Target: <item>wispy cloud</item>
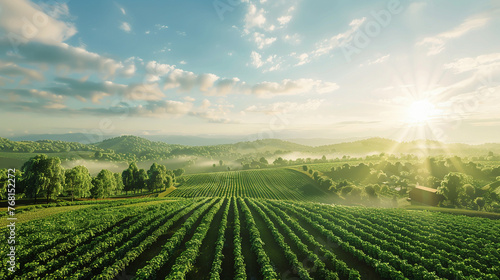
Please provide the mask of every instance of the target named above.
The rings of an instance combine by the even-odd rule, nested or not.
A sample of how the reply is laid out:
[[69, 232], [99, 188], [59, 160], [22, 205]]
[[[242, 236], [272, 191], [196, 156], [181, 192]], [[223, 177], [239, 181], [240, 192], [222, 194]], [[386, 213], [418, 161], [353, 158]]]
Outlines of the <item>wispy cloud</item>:
[[494, 53], [490, 54], [482, 55], [475, 57], [469, 57], [460, 59], [453, 62], [445, 65], [445, 69], [452, 69], [459, 73], [471, 71], [477, 71], [490, 72], [494, 69], [500, 67], [500, 53]]
[[417, 43], [417, 46], [422, 46], [428, 48], [427, 55], [435, 55], [443, 51], [447, 42], [452, 39], [458, 38], [468, 33], [472, 30], [480, 28], [484, 26], [488, 23], [489, 19], [488, 17], [480, 16], [475, 16], [465, 20], [465, 21], [458, 26], [449, 31], [443, 32], [431, 37], [427, 37]]
[[131, 27], [129, 23], [125, 22], [122, 22], [120, 26], [120, 30], [121, 29], [126, 32], [129, 33], [131, 31]]
[[390, 56], [390, 54], [385, 55], [381, 56], [380, 56], [372, 60], [369, 60], [365, 63], [364, 64], [360, 64], [360, 67], [374, 65], [372, 64], [377, 64], [385, 62]]

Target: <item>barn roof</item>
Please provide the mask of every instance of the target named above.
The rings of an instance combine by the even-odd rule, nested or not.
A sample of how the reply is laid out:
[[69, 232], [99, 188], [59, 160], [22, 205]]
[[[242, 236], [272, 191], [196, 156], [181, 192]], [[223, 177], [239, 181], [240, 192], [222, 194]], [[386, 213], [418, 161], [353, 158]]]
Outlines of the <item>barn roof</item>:
[[436, 193], [437, 191], [437, 189], [426, 187], [424, 186], [420, 186], [418, 185], [414, 188], [416, 189], [420, 189], [420, 190], [429, 192]]

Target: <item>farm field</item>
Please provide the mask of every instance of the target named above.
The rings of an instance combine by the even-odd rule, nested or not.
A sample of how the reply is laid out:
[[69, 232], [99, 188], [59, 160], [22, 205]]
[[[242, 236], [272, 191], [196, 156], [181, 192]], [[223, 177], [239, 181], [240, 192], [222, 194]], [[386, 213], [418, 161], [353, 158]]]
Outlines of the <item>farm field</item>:
[[[6, 263], [2, 263], [0, 279], [132, 279], [244, 279], [495, 279], [499, 279], [500, 269], [500, 221], [488, 219], [453, 215], [443, 213], [400, 209], [383, 209], [327, 205], [320, 203], [234, 197], [180, 199], [163, 203], [143, 203], [139, 200], [134, 200], [136, 207], [122, 207], [116, 202], [102, 203], [95, 206], [58, 214], [23, 223], [17, 230], [17, 271], [12, 275], [7, 274]], [[6, 241], [0, 245], [2, 255], [7, 253]]]
[[320, 189], [312, 179], [306, 175], [295, 170], [282, 168], [276, 168], [274, 169], [235, 171], [210, 173], [191, 175], [187, 175], [184, 183], [175, 190], [167, 195], [171, 197], [244, 197], [291, 200], [304, 201], [331, 202], [335, 196]]

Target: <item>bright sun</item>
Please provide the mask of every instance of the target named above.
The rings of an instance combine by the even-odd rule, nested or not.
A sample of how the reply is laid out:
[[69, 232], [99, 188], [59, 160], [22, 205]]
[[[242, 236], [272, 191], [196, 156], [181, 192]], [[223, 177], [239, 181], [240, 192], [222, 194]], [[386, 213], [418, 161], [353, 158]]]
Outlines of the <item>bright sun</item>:
[[422, 124], [427, 122], [433, 118], [436, 114], [436, 108], [432, 103], [427, 100], [421, 100], [413, 102], [408, 109], [407, 122], [413, 124]]

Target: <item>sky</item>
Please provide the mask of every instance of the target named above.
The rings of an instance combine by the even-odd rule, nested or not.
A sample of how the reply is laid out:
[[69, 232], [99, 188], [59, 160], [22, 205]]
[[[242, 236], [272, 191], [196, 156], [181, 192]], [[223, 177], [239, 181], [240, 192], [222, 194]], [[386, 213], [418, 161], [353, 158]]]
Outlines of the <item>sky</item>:
[[88, 133], [106, 135], [182, 135], [217, 136], [252, 135], [257, 138], [321, 138], [382, 137], [405, 141], [425, 138], [448, 142], [484, 143], [500, 141], [500, 2], [452, 0], [432, 1], [261, 0], [157, 1], [80, 1], [70, 0], [54, 1], [0, 0], [0, 137], [34, 134]]

